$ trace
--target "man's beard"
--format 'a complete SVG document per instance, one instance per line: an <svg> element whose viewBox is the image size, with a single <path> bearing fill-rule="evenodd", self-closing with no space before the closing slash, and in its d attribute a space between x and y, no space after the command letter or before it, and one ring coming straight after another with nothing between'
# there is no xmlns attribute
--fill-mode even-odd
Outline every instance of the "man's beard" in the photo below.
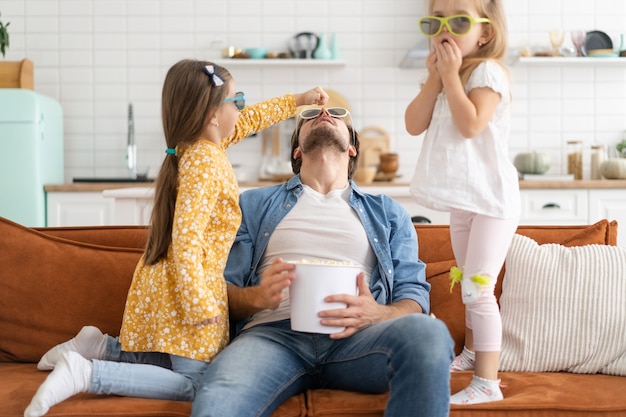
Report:
<svg viewBox="0 0 626 417"><path fill-rule="evenodd" d="M336 129L326 125L322 125L310 131L306 139L299 144L300 148L303 154L309 154L313 155L328 149L334 149L341 153L348 151L349 147Z"/></svg>

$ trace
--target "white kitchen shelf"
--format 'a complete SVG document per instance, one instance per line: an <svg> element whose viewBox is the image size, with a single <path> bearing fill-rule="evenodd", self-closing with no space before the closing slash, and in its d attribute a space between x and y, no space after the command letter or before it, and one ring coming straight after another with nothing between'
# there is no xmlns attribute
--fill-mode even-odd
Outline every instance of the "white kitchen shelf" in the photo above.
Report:
<svg viewBox="0 0 626 417"><path fill-rule="evenodd" d="M626 57L521 57L512 65L533 65L531 66L540 65L560 65L593 66L601 65L604 66L608 65L615 66L626 65Z"/></svg>
<svg viewBox="0 0 626 417"><path fill-rule="evenodd" d="M346 65L345 61L341 60L311 59L283 59L279 58L265 59L246 59L235 58L231 59L224 59L214 60L215 63L227 67L271 67L275 66L286 67L325 67L329 68L336 67L342 67Z"/></svg>

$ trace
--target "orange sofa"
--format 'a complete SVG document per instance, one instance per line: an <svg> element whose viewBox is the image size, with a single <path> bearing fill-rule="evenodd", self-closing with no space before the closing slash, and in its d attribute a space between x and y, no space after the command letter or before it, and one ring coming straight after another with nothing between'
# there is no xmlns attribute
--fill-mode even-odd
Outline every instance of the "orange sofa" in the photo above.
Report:
<svg viewBox="0 0 626 417"><path fill-rule="evenodd" d="M48 373L36 370L36 363L49 348L74 336L84 324L94 325L112 335L118 335L127 291L135 265L142 251L146 236L146 228L127 226L47 228L30 229L0 218L0 417L21 417L25 408ZM452 406L450 415L454 417L499 416L626 416L626 378L620 376L558 372L500 372L505 399L498 402L468 406ZM456 288L452 295L449 290L448 271L454 264L447 226L416 224L421 258L426 262L428 279L432 285L431 297L433 314L446 322L455 341L457 353L462 348L464 333L463 306ZM382 416L387 396L328 390L312 390L290 398L274 412L274 417L321 416ZM48 416L189 416L191 404L184 402L80 394L51 408ZM590 226L520 226L518 233L532 238L539 243L556 242L570 247L589 244L616 245L617 223L604 220ZM453 391L461 390L470 380L471 372L451 373L451 387Z"/></svg>

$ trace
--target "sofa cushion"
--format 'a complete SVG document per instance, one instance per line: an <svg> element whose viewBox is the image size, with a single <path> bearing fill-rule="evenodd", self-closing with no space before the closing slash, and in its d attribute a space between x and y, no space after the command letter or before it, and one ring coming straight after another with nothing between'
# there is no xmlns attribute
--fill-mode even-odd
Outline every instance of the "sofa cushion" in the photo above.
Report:
<svg viewBox="0 0 626 417"><path fill-rule="evenodd" d="M595 417L622 416L626 415L626 398L623 394L626 383L626 379L618 376L598 375L586 375L567 373L529 373L503 372L499 374L504 400L467 406L463 405L451 405L450 417ZM348 417L383 416L383 410L388 394L367 394L336 390L319 389L307 391L308 417ZM469 371L453 372L450 380L451 392L457 392L466 387L471 380L473 372ZM421 416L417 408L412 415Z"/></svg>
<svg viewBox="0 0 626 417"><path fill-rule="evenodd" d="M136 265L143 251L138 248L118 248L79 242L49 235L0 218L0 282L3 300L0 306L0 362L37 362L49 348L74 336L82 326L91 324L112 335L119 334L126 295ZM145 231L137 230L141 236Z"/></svg>
<svg viewBox="0 0 626 417"><path fill-rule="evenodd" d="M503 339L501 361L501 370L506 371L597 373L626 376L626 339L622 333L626 325L626 306L623 301L626 290L626 248L596 244L572 247L555 244L540 244L527 237L515 234L506 259L506 272L500 301L503 324Z"/></svg>
<svg viewBox="0 0 626 417"><path fill-rule="evenodd" d="M192 406L191 402L150 399L81 393L66 400L52 407L45 417L73 416L78 417L108 417L113 416L136 417L188 417ZM36 391L50 372L37 371L35 364L5 363L0 363L0 417L21 417ZM290 397L273 413L271 417L306 417L306 406L304 393Z"/></svg>
<svg viewBox="0 0 626 417"><path fill-rule="evenodd" d="M450 268L456 265L451 246L448 225L414 224L418 236L420 257L427 265L426 271L427 279L431 286L431 312L445 322L455 342L455 353L460 353L464 345L465 329L464 308L461 301L460 286L456 284L451 294L449 272ZM566 246L577 246L589 244L605 244L616 245L617 223L613 221L602 220L592 225L560 226L519 226L516 233L531 237L541 243L553 242L562 244ZM505 267L503 267L496 285L495 291L496 297L500 296Z"/></svg>

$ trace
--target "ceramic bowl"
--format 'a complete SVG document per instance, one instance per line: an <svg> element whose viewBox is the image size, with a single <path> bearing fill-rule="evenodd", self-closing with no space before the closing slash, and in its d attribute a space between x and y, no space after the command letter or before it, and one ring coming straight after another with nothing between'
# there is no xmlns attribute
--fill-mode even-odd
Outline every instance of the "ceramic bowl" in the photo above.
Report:
<svg viewBox="0 0 626 417"><path fill-rule="evenodd" d="M248 48L244 51L251 56L250 57L250 58L255 59L264 59L268 51L267 48L257 47L253 48Z"/></svg>
<svg viewBox="0 0 626 417"><path fill-rule="evenodd" d="M373 182L377 173L377 166L371 166L369 167L358 167L354 174L354 179L357 183L362 184L369 184Z"/></svg>

